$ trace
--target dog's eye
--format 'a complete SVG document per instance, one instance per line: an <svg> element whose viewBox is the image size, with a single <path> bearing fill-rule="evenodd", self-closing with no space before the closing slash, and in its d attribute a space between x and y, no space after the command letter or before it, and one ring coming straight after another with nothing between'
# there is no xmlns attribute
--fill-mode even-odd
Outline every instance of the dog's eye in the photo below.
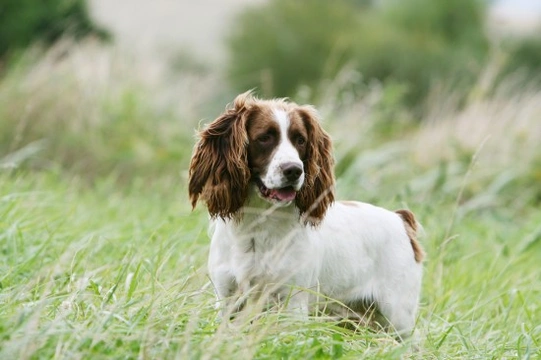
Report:
<svg viewBox="0 0 541 360"><path fill-rule="evenodd" d="M265 145L270 144L273 140L273 136L270 134L265 134L258 137L257 140L260 144Z"/></svg>
<svg viewBox="0 0 541 360"><path fill-rule="evenodd" d="M302 136L300 135L295 138L295 143L299 146L304 146L306 143L306 139Z"/></svg>

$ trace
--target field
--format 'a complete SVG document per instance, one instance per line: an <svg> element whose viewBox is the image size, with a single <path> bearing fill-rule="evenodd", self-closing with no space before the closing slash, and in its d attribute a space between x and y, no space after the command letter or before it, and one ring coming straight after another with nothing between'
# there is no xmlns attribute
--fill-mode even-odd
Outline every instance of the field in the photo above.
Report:
<svg viewBox="0 0 541 360"><path fill-rule="evenodd" d="M217 319L212 288L206 273L208 215L202 206L193 211L187 202L186 176L196 127L215 118L235 94L228 92L217 73L182 69L173 74L155 56L133 58L118 49L90 43L81 45L61 44L43 56L30 51L0 82L0 358L5 359L252 359L391 359L402 358L437 359L532 359L541 356L541 211L541 152L541 92L525 86L513 91L512 79L490 94L483 92L482 80L461 107L453 102L453 93L435 94L429 114L421 122L393 103L393 88L370 87L360 99L344 95L340 78L333 82L319 104L325 127L334 138L338 197L367 201L389 208L410 208L423 224L425 235L420 239L427 253L421 305L414 338L399 344L391 336L366 330L351 331L316 318L305 323L281 313L267 313L233 329Z"/></svg>

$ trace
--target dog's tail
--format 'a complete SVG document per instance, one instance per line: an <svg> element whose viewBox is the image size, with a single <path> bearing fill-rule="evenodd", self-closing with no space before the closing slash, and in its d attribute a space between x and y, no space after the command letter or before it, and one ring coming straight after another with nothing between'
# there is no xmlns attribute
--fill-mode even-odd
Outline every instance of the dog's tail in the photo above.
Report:
<svg viewBox="0 0 541 360"><path fill-rule="evenodd" d="M417 238L418 229L422 232L422 228L421 224L417 222L413 213L408 210L402 209L395 212L401 217L403 221L405 226L406 232L410 240L411 245L413 249L415 261L419 263L424 259L425 253Z"/></svg>

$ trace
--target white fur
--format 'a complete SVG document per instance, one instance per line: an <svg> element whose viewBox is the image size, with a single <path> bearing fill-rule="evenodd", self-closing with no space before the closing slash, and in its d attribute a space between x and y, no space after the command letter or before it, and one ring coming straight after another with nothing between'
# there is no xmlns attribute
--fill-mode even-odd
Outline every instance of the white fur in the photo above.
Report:
<svg viewBox="0 0 541 360"><path fill-rule="evenodd" d="M317 293L344 303L366 300L372 300L399 335L407 335L414 328L422 275L422 265L415 260L413 251L403 220L397 213L363 203L334 203L328 210L322 223L316 227L301 225L298 210L294 205L276 206L257 196L255 186L244 207L242 221L216 219L211 242L208 268L220 303L236 294L248 294L256 287L267 289L275 299L285 301L289 309L306 315L311 311L317 310ZM279 172L280 164L293 161L303 164L287 135L289 121L284 111L274 111L282 130L281 142L263 179L267 187L278 186L283 180Z"/></svg>

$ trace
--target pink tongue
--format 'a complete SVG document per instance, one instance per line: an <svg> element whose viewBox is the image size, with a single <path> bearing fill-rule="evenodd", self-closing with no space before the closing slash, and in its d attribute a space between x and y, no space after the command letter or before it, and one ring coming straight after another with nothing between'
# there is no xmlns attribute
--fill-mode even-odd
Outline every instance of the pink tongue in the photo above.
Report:
<svg viewBox="0 0 541 360"><path fill-rule="evenodd" d="M294 198L295 200L296 192L293 188L289 187L281 189L272 189L269 197L274 198L281 201L292 201Z"/></svg>

